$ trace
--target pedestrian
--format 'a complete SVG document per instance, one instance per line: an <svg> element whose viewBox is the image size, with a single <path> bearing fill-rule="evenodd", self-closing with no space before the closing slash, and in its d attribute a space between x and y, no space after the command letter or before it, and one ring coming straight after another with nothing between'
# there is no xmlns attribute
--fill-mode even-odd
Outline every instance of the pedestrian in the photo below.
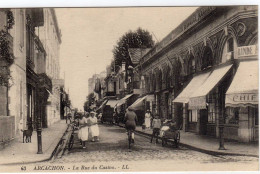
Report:
<svg viewBox="0 0 260 174"><path fill-rule="evenodd" d="M99 141L99 129L97 120L96 115L96 113L92 111L90 114L90 116L88 120L88 121L90 125L90 131L92 142Z"/></svg>
<svg viewBox="0 0 260 174"><path fill-rule="evenodd" d="M155 115L155 117L152 122L153 131L151 139L150 143L151 142L152 143L154 136L156 139L156 143L158 143L158 137L160 132L161 124L161 120L159 119L159 115Z"/></svg>
<svg viewBox="0 0 260 174"><path fill-rule="evenodd" d="M126 128L128 134L128 131L134 131L136 129L136 125L138 121L137 116L132 107L130 105L126 111L124 120L125 124L125 128ZM132 132L132 141L134 144L134 132Z"/></svg>
<svg viewBox="0 0 260 174"><path fill-rule="evenodd" d="M151 119L151 114L149 110L150 109L148 109L145 115L145 128L150 129Z"/></svg>
<svg viewBox="0 0 260 174"><path fill-rule="evenodd" d="M84 148L86 148L86 142L88 139L88 122L87 117L86 119L88 113L84 116L81 114L79 114L79 126L78 137L80 140L83 147Z"/></svg>
<svg viewBox="0 0 260 174"><path fill-rule="evenodd" d="M67 115L70 123L72 122L72 117L71 113L67 113L69 114Z"/></svg>

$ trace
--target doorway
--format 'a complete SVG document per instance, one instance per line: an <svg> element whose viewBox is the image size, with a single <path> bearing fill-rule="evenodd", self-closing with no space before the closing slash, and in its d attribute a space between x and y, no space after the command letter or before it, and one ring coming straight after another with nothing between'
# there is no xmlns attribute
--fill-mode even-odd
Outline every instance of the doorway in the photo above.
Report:
<svg viewBox="0 0 260 174"><path fill-rule="evenodd" d="M207 131L208 114L208 110L207 109L204 109L200 110L200 125L199 134L204 135L206 135Z"/></svg>

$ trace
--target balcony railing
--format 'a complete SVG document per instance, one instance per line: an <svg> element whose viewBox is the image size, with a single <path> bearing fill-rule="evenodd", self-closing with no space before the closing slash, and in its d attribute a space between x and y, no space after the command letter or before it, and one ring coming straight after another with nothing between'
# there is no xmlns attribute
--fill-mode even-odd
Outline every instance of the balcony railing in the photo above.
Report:
<svg viewBox="0 0 260 174"><path fill-rule="evenodd" d="M0 144L7 142L13 139L14 139L15 135L15 117L13 116L0 116Z"/></svg>

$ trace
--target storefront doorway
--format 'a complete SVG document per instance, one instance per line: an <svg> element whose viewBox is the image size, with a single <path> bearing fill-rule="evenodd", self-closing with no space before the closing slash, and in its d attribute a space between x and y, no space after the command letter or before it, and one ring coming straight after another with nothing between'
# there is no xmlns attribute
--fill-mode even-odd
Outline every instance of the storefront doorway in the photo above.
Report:
<svg viewBox="0 0 260 174"><path fill-rule="evenodd" d="M32 129L34 126L33 122L35 121L34 116L34 111L35 107L34 102L34 91L33 87L29 84L27 86L27 125L28 129Z"/></svg>
<svg viewBox="0 0 260 174"><path fill-rule="evenodd" d="M201 109L200 112L200 121L199 134L204 135L206 135L207 131L208 114L208 110L206 109Z"/></svg>

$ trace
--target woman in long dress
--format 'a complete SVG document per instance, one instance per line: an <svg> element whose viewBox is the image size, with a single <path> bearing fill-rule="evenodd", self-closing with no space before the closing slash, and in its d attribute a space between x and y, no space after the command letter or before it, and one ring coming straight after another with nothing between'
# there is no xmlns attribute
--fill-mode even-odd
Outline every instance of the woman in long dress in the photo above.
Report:
<svg viewBox="0 0 260 174"><path fill-rule="evenodd" d="M96 113L95 112L91 112L90 115L89 119L88 119L90 126L90 132L92 140L93 143L95 140L95 138L98 142L99 140L99 129L96 116L95 117Z"/></svg>
<svg viewBox="0 0 260 174"><path fill-rule="evenodd" d="M151 115L148 109L145 115L145 126L148 130L150 128L151 120Z"/></svg>
<svg viewBox="0 0 260 174"><path fill-rule="evenodd" d="M88 131L88 127L87 118L85 116L81 115L80 114L79 125L78 138L79 138L82 144L83 148L86 148L85 144L88 139L88 133L89 135Z"/></svg>

